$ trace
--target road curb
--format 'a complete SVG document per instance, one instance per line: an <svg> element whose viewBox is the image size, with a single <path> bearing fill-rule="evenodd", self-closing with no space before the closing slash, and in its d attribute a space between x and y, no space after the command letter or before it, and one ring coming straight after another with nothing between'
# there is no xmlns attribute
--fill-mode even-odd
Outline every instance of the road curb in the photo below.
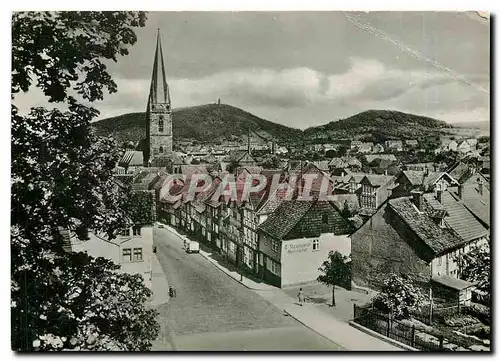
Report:
<svg viewBox="0 0 500 361"><path fill-rule="evenodd" d="M169 282L166 273L158 259L157 254L153 253L152 259L151 276L151 290L153 293L152 299L148 300L148 304L152 307L158 307L162 305L166 304L170 301L170 297L168 293L164 294L164 298L163 302L158 302L159 295L155 297L155 293L153 290L153 277L157 277L162 279L166 285L167 291L168 292ZM154 268L160 268L155 270L161 272L153 272ZM156 262L155 266L152 265ZM158 290L155 291L159 292Z"/></svg>
<svg viewBox="0 0 500 361"><path fill-rule="evenodd" d="M398 341L385 336L379 333L361 325L351 320L347 323L352 327L355 328L371 336L393 345L400 348L404 351L421 351L417 349Z"/></svg>
<svg viewBox="0 0 500 361"><path fill-rule="evenodd" d="M201 255L206 259L213 265L227 275L250 290L259 291L274 291L273 289L265 288L255 288L248 285L236 278L230 273L228 272L226 268L220 265L210 257L206 254L204 254L205 252L200 251L199 255Z"/></svg>

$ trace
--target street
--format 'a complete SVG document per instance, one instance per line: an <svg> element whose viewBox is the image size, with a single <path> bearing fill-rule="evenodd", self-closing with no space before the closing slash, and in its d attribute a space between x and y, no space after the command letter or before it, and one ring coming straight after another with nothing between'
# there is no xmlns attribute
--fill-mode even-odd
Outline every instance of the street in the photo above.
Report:
<svg viewBox="0 0 500 361"><path fill-rule="evenodd" d="M248 351L313 350L323 351L328 350L341 350L340 346L333 343L289 317L283 315L283 311L277 308L262 298L258 294L242 285L219 270L199 254L187 254L182 248L182 242L178 236L167 229L154 227L154 243L157 247L157 255L160 263L164 270L170 285L176 289L177 297L171 298L169 302L157 307L160 314L158 319L162 327L160 336L153 346L153 350L197 350L204 351L244 350Z"/></svg>

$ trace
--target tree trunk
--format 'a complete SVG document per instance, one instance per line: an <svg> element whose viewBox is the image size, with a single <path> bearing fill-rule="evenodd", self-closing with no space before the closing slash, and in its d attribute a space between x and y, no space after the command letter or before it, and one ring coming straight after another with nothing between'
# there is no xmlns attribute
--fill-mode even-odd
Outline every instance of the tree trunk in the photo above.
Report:
<svg viewBox="0 0 500 361"><path fill-rule="evenodd" d="M335 299L335 285L333 285L332 288L332 305L331 305L332 307L336 306Z"/></svg>

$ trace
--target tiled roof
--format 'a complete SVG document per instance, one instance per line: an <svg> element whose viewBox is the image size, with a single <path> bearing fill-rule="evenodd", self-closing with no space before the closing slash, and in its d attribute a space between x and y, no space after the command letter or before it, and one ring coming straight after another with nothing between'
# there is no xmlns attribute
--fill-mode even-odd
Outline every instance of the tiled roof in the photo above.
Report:
<svg viewBox="0 0 500 361"><path fill-rule="evenodd" d="M257 214L262 215L266 214L270 214L274 212L284 200L286 196L287 190L285 189L277 189L277 190L267 196L267 200L266 198L260 205L260 209L258 209Z"/></svg>
<svg viewBox="0 0 500 361"><path fill-rule="evenodd" d="M438 254L446 250L455 248L463 243L461 239L445 229L441 228L431 219L427 213L423 212L419 212L409 197L403 197L399 198L391 199L387 202L390 207L405 223L418 237L424 243L436 254Z"/></svg>
<svg viewBox="0 0 500 361"><path fill-rule="evenodd" d="M393 161L388 159L381 159L379 165L378 163L378 168L385 169L392 165Z"/></svg>
<svg viewBox="0 0 500 361"><path fill-rule="evenodd" d="M123 156L119 162L120 167L121 166L142 166L143 164L143 155L142 151L128 150L126 150Z"/></svg>
<svg viewBox="0 0 500 361"><path fill-rule="evenodd" d="M374 161L376 159L384 159L392 161L396 161L398 159L392 154L377 154L373 155L366 155L364 156L367 162L370 163Z"/></svg>
<svg viewBox="0 0 500 361"><path fill-rule="evenodd" d="M411 184L411 185L416 186L422 185L423 183L424 176L425 172L424 171L420 171L406 170L407 171L403 171L403 173Z"/></svg>
<svg viewBox="0 0 500 361"><path fill-rule="evenodd" d="M329 162L327 161L314 161L313 164L317 167L322 170L328 170L329 168Z"/></svg>
<svg viewBox="0 0 500 361"><path fill-rule="evenodd" d="M449 175L461 183L467 179L472 175L472 171L468 165L462 162L461 162L456 165L450 170L448 171Z"/></svg>
<svg viewBox="0 0 500 361"><path fill-rule="evenodd" d="M483 192L482 196L479 192L477 185L467 185L463 187L461 200L458 196L458 187L448 188L449 191L457 201L462 203L465 207L485 224L486 224L489 229L490 223L491 218L490 213L490 193L488 189L483 186Z"/></svg>
<svg viewBox="0 0 500 361"><path fill-rule="evenodd" d="M355 173L350 173L345 176L344 179L345 182L350 182L351 180L351 179L356 183L360 183L363 178L368 174L366 173L362 173L359 172Z"/></svg>
<svg viewBox="0 0 500 361"><path fill-rule="evenodd" d="M280 239L287 235L313 205L315 201L308 201L293 200L289 201L283 201L279 206L258 228L276 239Z"/></svg>
<svg viewBox="0 0 500 361"><path fill-rule="evenodd" d="M364 176L370 183L373 186L378 187L386 184L394 180L393 176L386 175L368 174Z"/></svg>
<svg viewBox="0 0 500 361"><path fill-rule="evenodd" d="M343 157L339 158L333 158L329 161L328 165L331 167L336 168L346 168L350 166L360 166L362 165L360 161L354 157Z"/></svg>
<svg viewBox="0 0 500 361"><path fill-rule="evenodd" d="M432 277L432 281L453 289L457 290L461 290L469 288L474 286L475 284L464 280L458 279L459 278L444 275L442 276L434 276Z"/></svg>
<svg viewBox="0 0 500 361"><path fill-rule="evenodd" d="M449 191L444 191L442 195L442 204L448 213L444 220L448 227L450 227L464 242L468 242L477 238L482 237L488 234L488 230L470 213L464 205L459 202L451 195ZM433 193L424 194L424 199L432 206L437 207L435 206L440 204Z"/></svg>
<svg viewBox="0 0 500 361"><path fill-rule="evenodd" d="M163 175L159 177L158 180L156 180L152 187L155 190L160 190L165 180L167 179L168 175Z"/></svg>
<svg viewBox="0 0 500 361"><path fill-rule="evenodd" d="M208 174L207 168L206 165L181 165L180 168L181 173L187 176L188 177L192 176L194 174Z"/></svg>
<svg viewBox="0 0 500 361"><path fill-rule="evenodd" d="M425 178L423 182L424 186L427 187L434 185L444 174L445 176L445 172L430 172Z"/></svg>
<svg viewBox="0 0 500 361"><path fill-rule="evenodd" d="M246 150L233 150L222 160L229 163L232 162L238 162L249 152Z"/></svg>
<svg viewBox="0 0 500 361"><path fill-rule="evenodd" d="M262 167L256 166L245 166L242 171L245 170L250 174L260 174L262 170Z"/></svg>

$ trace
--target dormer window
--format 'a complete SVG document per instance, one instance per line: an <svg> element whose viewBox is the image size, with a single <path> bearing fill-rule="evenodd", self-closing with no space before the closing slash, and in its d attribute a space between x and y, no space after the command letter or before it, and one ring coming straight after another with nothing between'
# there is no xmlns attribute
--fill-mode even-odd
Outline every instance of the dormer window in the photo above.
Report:
<svg viewBox="0 0 500 361"><path fill-rule="evenodd" d="M159 119L158 126L158 130L160 133L164 132L164 120L163 116L160 116Z"/></svg>

